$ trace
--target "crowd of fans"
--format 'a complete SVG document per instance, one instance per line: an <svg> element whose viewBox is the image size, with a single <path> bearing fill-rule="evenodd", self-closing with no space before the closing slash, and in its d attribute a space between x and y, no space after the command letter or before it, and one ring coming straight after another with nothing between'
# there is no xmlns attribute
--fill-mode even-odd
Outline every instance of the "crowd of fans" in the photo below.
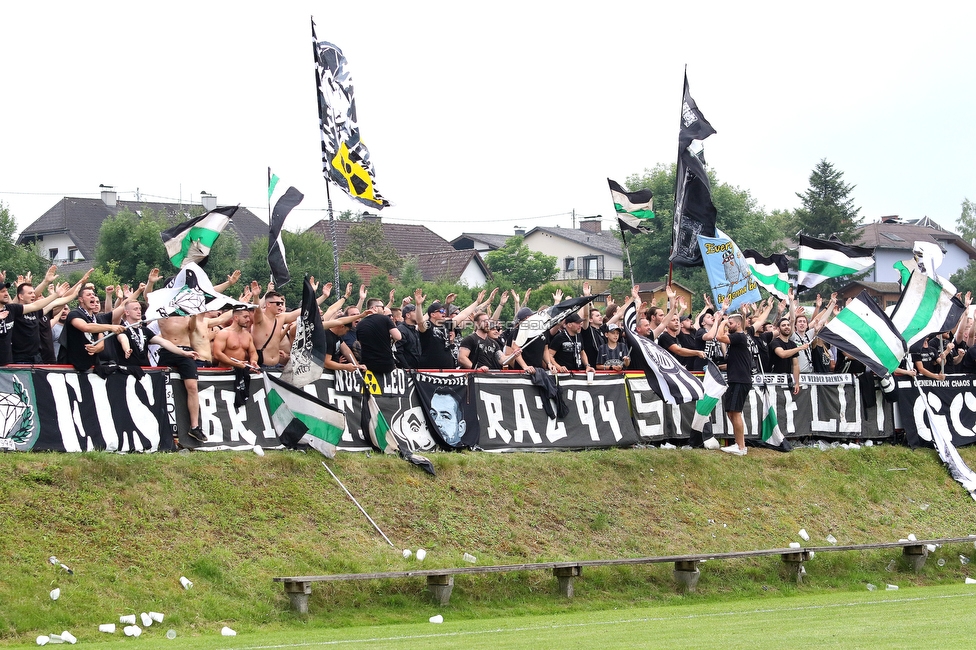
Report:
<svg viewBox="0 0 976 650"><path fill-rule="evenodd" d="M794 393L800 389L801 373L864 373L863 364L827 346L817 335L841 308L834 293L826 303L818 294L811 314L790 295L784 301L771 298L729 314L728 304L715 306L706 294L702 311L692 316L685 299L667 286L668 310L642 303L636 286L620 306L606 295L602 310L590 302L549 329L541 329L543 320L530 318L549 307L528 308L531 291L482 291L470 305L456 305L456 293L430 301L419 289L396 304L392 290L388 299L368 298L366 286L360 286L357 304L351 305L353 285L327 307L333 284L325 283L317 299L327 340L326 369L387 373L397 368L439 370L466 369L480 371L512 369L534 374L537 369L557 373L597 370L622 372L646 370L644 356L631 350L620 319L632 301L639 304L635 334L655 341L689 371L703 371L709 359L727 372L730 382L744 383L757 373L787 373ZM154 268L146 282L134 288L127 285L106 287L103 301L86 275L75 285L55 284L58 269L53 265L35 287L30 276L17 278L15 300L7 289L15 286L0 273L0 364L69 364L79 371L168 366L178 371L186 386L192 437L201 439L196 378L199 367L230 367L245 371L282 369L288 360L301 305L289 310L282 294L253 280L239 295L250 308L142 322L144 299L161 277ZM898 372L940 379L947 374L976 372L976 329L969 314L970 294L965 295L966 312L955 329L924 340L911 350L911 367ZM241 279L239 270L213 288L223 293ZM502 323L500 314L511 301L516 320ZM552 295L553 305L569 298L558 291ZM583 293L590 296L590 286L584 282Z"/></svg>

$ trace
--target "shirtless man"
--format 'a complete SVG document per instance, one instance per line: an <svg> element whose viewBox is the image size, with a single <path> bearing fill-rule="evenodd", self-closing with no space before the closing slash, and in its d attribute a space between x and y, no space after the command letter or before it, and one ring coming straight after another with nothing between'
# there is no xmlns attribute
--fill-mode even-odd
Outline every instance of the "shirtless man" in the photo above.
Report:
<svg viewBox="0 0 976 650"><path fill-rule="evenodd" d="M284 361L282 353L282 341L286 333L286 326L296 321L301 312L300 308L287 312L285 310L285 297L276 292L270 291L264 295L264 306L255 309L251 331L258 352L257 361L258 366L265 369L278 369ZM252 295L256 296L260 295L260 286L254 281L251 286Z"/></svg>
<svg viewBox="0 0 976 650"><path fill-rule="evenodd" d="M243 309L234 310L232 324L228 327L217 332L213 342L213 355L216 361L222 366L257 371L257 354L252 337L249 330L252 324L251 311Z"/></svg>
<svg viewBox="0 0 976 650"><path fill-rule="evenodd" d="M189 413L190 427L188 435L199 442L207 442L199 423L199 401L197 364L190 357L177 355L164 347L158 351L158 362L160 366L166 366L176 369L183 381L187 396L187 405ZM157 321L160 329L160 336L184 352L193 352L190 333L197 330L194 322L192 328L190 321L197 317L172 317Z"/></svg>

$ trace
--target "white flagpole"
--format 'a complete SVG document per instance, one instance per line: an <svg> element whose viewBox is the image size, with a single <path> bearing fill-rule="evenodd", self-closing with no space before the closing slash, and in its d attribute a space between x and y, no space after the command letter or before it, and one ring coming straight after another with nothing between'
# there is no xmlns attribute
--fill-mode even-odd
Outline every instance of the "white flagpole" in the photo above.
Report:
<svg viewBox="0 0 976 650"><path fill-rule="evenodd" d="M397 549L394 545L378 526L375 522L366 512L356 499L355 499L344 485L332 471L324 461L322 463L329 473L335 480L366 518L387 542L392 548Z"/></svg>

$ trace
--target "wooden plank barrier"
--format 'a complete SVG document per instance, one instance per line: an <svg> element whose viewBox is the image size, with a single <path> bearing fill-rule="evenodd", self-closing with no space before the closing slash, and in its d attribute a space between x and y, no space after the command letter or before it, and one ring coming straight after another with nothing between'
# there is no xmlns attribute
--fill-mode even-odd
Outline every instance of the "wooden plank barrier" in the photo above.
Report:
<svg viewBox="0 0 976 650"><path fill-rule="evenodd" d="M599 560L590 560L423 569L406 571L339 574L312 576L275 577L272 581L282 583L294 610L302 614L308 613L308 601L312 583L426 577L427 588L434 602L444 606L449 603L454 584L454 576L541 570L551 570L558 583L558 593L567 599L574 596L573 580L582 575L583 567L597 567L667 563L674 563L674 579L685 592L695 591L700 573L700 562L779 555L788 568L788 572L800 585L806 572L804 564L817 553L902 548L905 560L915 572L923 567L928 554L928 546L958 543L971 543L976 541L976 536L919 540L901 540L893 542L774 549Z"/></svg>

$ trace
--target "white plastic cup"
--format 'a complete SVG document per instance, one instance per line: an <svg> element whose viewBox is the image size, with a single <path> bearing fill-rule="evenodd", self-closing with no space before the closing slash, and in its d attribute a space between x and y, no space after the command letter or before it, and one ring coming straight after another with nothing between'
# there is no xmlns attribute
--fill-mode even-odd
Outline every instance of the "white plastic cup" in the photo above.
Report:
<svg viewBox="0 0 976 650"><path fill-rule="evenodd" d="M123 628L124 635L129 637L134 636L134 631L132 630L136 627L133 625L128 625Z"/></svg>
<svg viewBox="0 0 976 650"><path fill-rule="evenodd" d="M593 368L589 368L586 372L587 382L588 386L594 384L595 372Z"/></svg>
<svg viewBox="0 0 976 650"><path fill-rule="evenodd" d="M171 640L176 638L177 634L175 630L173 629L169 629L166 634L167 639Z"/></svg>
<svg viewBox="0 0 976 650"><path fill-rule="evenodd" d="M798 534L804 541L809 541L810 537L806 530L801 528Z"/></svg>
<svg viewBox="0 0 976 650"><path fill-rule="evenodd" d="M265 453L263 449L260 445L254 445L252 449L255 454L260 457L264 457Z"/></svg>
<svg viewBox="0 0 976 650"><path fill-rule="evenodd" d="M54 588L50 593L50 597L52 601L56 601L59 599L61 592L60 588Z"/></svg>
<svg viewBox="0 0 976 650"><path fill-rule="evenodd" d="M120 616L119 620L120 624L127 625L135 625L136 619L135 613L130 615L126 615Z"/></svg>
<svg viewBox="0 0 976 650"><path fill-rule="evenodd" d="M221 635L230 637L231 636L236 636L236 631L226 626L224 626L221 630Z"/></svg>
<svg viewBox="0 0 976 650"><path fill-rule="evenodd" d="M969 585L976 584L976 579L975 579L968 577L966 578L965 579L965 584Z"/></svg>
<svg viewBox="0 0 976 650"><path fill-rule="evenodd" d="M150 611L148 614L153 622L159 623L163 622L164 614L162 613Z"/></svg>
<svg viewBox="0 0 976 650"><path fill-rule="evenodd" d="M466 562L471 563L473 564L477 562L477 558L474 556L468 553L464 553L463 556L463 560Z"/></svg>
<svg viewBox="0 0 976 650"><path fill-rule="evenodd" d="M438 614L429 618L429 622L435 624L439 624L443 623L443 616Z"/></svg>
<svg viewBox="0 0 976 650"><path fill-rule="evenodd" d="M837 540L834 536L829 534L826 538L826 541L833 545L836 545L837 541Z"/></svg>
<svg viewBox="0 0 976 650"><path fill-rule="evenodd" d="M917 541L917 539L915 535L913 534L909 534L908 536L908 540L911 541Z"/></svg>
<svg viewBox="0 0 976 650"><path fill-rule="evenodd" d="M57 557L53 555L49 557L49 561L52 565L56 566L60 563ZM47 642L46 640L45 643Z"/></svg>
<svg viewBox="0 0 976 650"><path fill-rule="evenodd" d="M413 552L409 549L403 549L402 554L404 558L410 558Z"/></svg>
<svg viewBox="0 0 976 650"><path fill-rule="evenodd" d="M792 542L789 544L789 548L793 549L797 549L801 548L801 547L800 543L796 542Z"/></svg>
<svg viewBox="0 0 976 650"><path fill-rule="evenodd" d="M108 624L100 624L98 628L100 632L114 634L116 630L116 626L113 622Z"/></svg>
<svg viewBox="0 0 976 650"><path fill-rule="evenodd" d="M133 625L132 627L131 625L132 631L132 636L137 637L141 636L141 635L143 631L138 625Z"/></svg>
<svg viewBox="0 0 976 650"><path fill-rule="evenodd" d="M143 627L150 627L153 621L149 614L143 611L140 615Z"/></svg>
<svg viewBox="0 0 976 650"><path fill-rule="evenodd" d="M45 635L41 635L36 638L36 642L38 646L43 646L50 642L50 638Z"/></svg>
<svg viewBox="0 0 976 650"><path fill-rule="evenodd" d="M49 643L54 644L60 644L64 643L64 641L59 634L52 634L48 637L49 639Z"/></svg>
<svg viewBox="0 0 976 650"><path fill-rule="evenodd" d="M188 579L184 576L180 576L180 582L183 587L188 590L189 589L193 586L193 583Z"/></svg>
<svg viewBox="0 0 976 650"><path fill-rule="evenodd" d="M939 558L937 561L937 565L940 567L944 567L946 563L946 560L943 558Z"/></svg>
<svg viewBox="0 0 976 650"><path fill-rule="evenodd" d="M875 591L877 588L874 584L868 583L866 586L868 591Z"/></svg>
<svg viewBox="0 0 976 650"><path fill-rule="evenodd" d="M66 630L61 633L60 637L62 640L69 643L69 644L73 644L77 643L77 638L68 631Z"/></svg>
<svg viewBox="0 0 976 650"><path fill-rule="evenodd" d="M896 585L890 584L886 584L886 590L888 591L892 591L897 590L900 588Z"/></svg>
<svg viewBox="0 0 976 650"><path fill-rule="evenodd" d="M932 544L928 544L927 546L926 544L926 548L929 553L934 553L937 549L936 545Z"/></svg>
<svg viewBox="0 0 976 650"><path fill-rule="evenodd" d="M967 557L963 555L959 555L959 557L961 565L965 565L969 563L970 559Z"/></svg>
<svg viewBox="0 0 976 650"><path fill-rule="evenodd" d="M426 555L426 551L423 549L418 549L416 553L416 558L418 561L422 561L425 559Z"/></svg>

